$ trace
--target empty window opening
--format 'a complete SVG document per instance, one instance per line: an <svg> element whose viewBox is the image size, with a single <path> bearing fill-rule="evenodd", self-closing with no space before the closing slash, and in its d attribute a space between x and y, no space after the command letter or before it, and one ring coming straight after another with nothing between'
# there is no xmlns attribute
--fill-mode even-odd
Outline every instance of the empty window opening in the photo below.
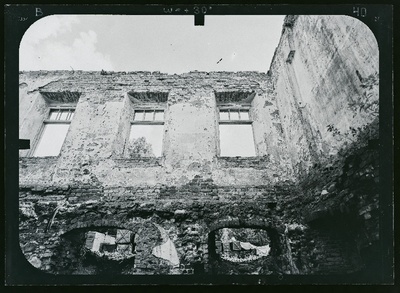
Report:
<svg viewBox="0 0 400 293"><path fill-rule="evenodd" d="M72 119L73 119L75 108L50 108L48 117L45 121L41 132L40 139L34 151L33 156L37 157L54 156L58 156L67 134Z"/></svg>
<svg viewBox="0 0 400 293"><path fill-rule="evenodd" d="M250 157L256 155L255 148L252 124L249 113L249 109L219 109L219 124L220 146L220 156L237 157L235 156Z"/></svg>
<svg viewBox="0 0 400 293"><path fill-rule="evenodd" d="M55 253L52 258L53 268L57 274L74 275L123 274L132 271L135 265L136 250L134 245L137 241L136 234L132 231L124 228L110 227L102 227L78 228L61 235L59 246L55 249Z"/></svg>
<svg viewBox="0 0 400 293"><path fill-rule="evenodd" d="M262 258L268 256L271 248L270 245L270 239L266 231L261 229L239 228L223 228L213 232L210 238L213 243L210 243L214 250L210 253L220 259L235 263L248 262L254 261Z"/></svg>
<svg viewBox="0 0 400 293"><path fill-rule="evenodd" d="M136 110L134 114L134 121L163 121L164 119L164 111L162 110Z"/></svg>
<svg viewBox="0 0 400 293"><path fill-rule="evenodd" d="M140 157L160 157L162 154L162 143L164 124L164 110L154 110L135 110L129 138L129 153L131 157L139 156Z"/></svg>
<svg viewBox="0 0 400 293"><path fill-rule="evenodd" d="M220 121L227 121L242 120L249 121L249 110L247 109L229 109L225 110L220 110Z"/></svg>

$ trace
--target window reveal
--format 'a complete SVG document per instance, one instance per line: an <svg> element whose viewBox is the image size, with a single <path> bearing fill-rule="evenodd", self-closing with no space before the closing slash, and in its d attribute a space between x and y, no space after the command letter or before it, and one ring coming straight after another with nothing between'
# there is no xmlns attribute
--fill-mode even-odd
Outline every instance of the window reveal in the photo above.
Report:
<svg viewBox="0 0 400 293"><path fill-rule="evenodd" d="M129 151L131 156L150 157L160 157L162 154L162 141L164 125L164 110L135 110L129 138L130 142Z"/></svg>
<svg viewBox="0 0 400 293"><path fill-rule="evenodd" d="M51 108L49 114L48 119L45 120L41 134L40 139L34 151L33 156L37 157L54 156L58 156L65 139L71 122L73 118L75 109L73 108Z"/></svg>
<svg viewBox="0 0 400 293"><path fill-rule="evenodd" d="M220 156L226 156L233 157L237 156L248 157L255 156L255 149L252 125L250 118L248 109L219 109L219 123L220 145Z"/></svg>

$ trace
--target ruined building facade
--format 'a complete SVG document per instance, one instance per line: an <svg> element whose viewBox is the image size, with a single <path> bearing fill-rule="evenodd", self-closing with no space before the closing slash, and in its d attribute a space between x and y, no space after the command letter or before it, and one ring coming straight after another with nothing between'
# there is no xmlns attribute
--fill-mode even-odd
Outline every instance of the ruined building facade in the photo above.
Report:
<svg viewBox="0 0 400 293"><path fill-rule="evenodd" d="M20 72L19 138L30 140L30 149L20 149L20 184L19 207L21 251L35 268L54 274L261 274L348 274L371 270L379 256L379 163L376 142L378 138L378 107L379 55L377 43L369 28L356 19L345 16L286 16L283 26L282 35L268 72L194 72L170 75L157 72L84 72L78 71Z"/></svg>

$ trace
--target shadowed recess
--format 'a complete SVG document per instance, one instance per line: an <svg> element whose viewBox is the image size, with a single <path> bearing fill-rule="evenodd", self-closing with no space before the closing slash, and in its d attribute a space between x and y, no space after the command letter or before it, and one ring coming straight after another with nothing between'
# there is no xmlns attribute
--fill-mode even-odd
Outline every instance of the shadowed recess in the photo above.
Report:
<svg viewBox="0 0 400 293"><path fill-rule="evenodd" d="M64 103L77 103L80 97L81 93L79 92L61 91L63 92L46 92L40 91L40 92L45 99L49 102Z"/></svg>
<svg viewBox="0 0 400 293"><path fill-rule="evenodd" d="M134 103L152 102L163 103L161 102L166 102L168 98L168 92L140 92L130 91L128 93L130 100Z"/></svg>

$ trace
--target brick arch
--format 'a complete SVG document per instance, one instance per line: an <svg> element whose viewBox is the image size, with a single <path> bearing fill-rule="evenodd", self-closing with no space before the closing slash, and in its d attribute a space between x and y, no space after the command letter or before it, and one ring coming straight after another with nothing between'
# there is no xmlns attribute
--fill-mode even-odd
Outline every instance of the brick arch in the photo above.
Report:
<svg viewBox="0 0 400 293"><path fill-rule="evenodd" d="M206 227L207 228L205 232L208 234L216 230L223 228L252 228L268 230L275 230L279 232L279 233L283 233L285 227L284 223L274 222L269 219L261 217L254 218L250 219L244 219L237 217L232 218L228 217L224 218L215 221Z"/></svg>
<svg viewBox="0 0 400 293"><path fill-rule="evenodd" d="M259 229L266 230L269 235L271 242L271 255L278 256L282 255L284 252L284 248L280 246L282 246L282 242L284 235L285 226L283 223L272 221L269 219L260 217L249 219L244 219L236 217L234 218L224 218L216 221L212 223L208 226L207 237L207 241L210 245L210 234L215 231L222 228L246 228Z"/></svg>
<svg viewBox="0 0 400 293"><path fill-rule="evenodd" d="M81 222L78 222L68 227L62 234L63 235L70 232L74 230L80 229L99 228L120 228L130 230L135 233L137 233L140 227L143 223L121 223L120 221L104 219L102 220L97 220Z"/></svg>

